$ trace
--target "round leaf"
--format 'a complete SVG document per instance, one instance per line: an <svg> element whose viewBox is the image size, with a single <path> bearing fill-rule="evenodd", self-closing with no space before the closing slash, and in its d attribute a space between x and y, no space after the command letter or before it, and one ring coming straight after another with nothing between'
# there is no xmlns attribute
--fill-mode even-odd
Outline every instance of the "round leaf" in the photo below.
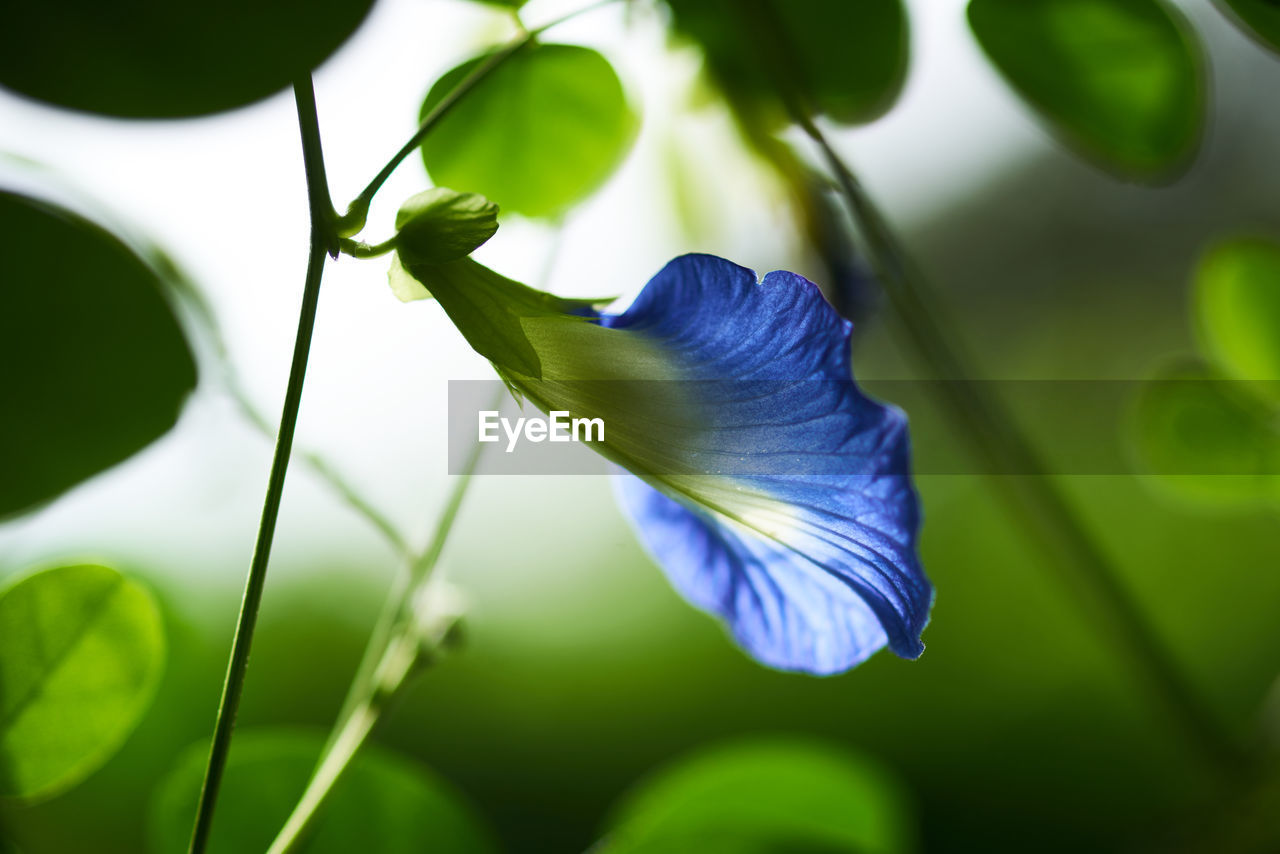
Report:
<svg viewBox="0 0 1280 854"><path fill-rule="evenodd" d="M1166 487L1194 499L1263 500L1274 492L1280 469L1280 437L1270 423L1270 413L1241 384L1226 379L1207 368L1195 365L1169 369L1144 385L1138 397L1134 417L1137 448L1147 471L1160 476Z"/></svg>
<svg viewBox="0 0 1280 854"><path fill-rule="evenodd" d="M1188 166L1199 146L1205 119L1204 61L1189 29L1162 0L971 0L968 10L969 23L984 51L1006 79L1071 147L1125 178L1154 181L1164 179Z"/></svg>
<svg viewBox="0 0 1280 854"><path fill-rule="evenodd" d="M382 854L489 854L497 849L488 831L452 788L420 766L367 746L339 781L317 821L306 850L310 854L350 854L355 851ZM285 731L259 732L239 732L232 746L207 854L237 854L267 850L305 788L324 743L322 736ZM187 751L157 791L152 806L150 837L154 854L175 854L186 850L208 753L208 743L200 742Z"/></svg>
<svg viewBox="0 0 1280 854"><path fill-rule="evenodd" d="M675 28L701 47L711 74L736 107L775 127L786 122L786 110L778 95L782 87L795 87L816 111L842 123L864 123L879 117L894 104L905 80L909 48L907 15L900 0L750 0L668 0ZM771 47L767 54L758 47L763 40Z"/></svg>
<svg viewBox="0 0 1280 854"><path fill-rule="evenodd" d="M472 189L495 201L505 210L533 217L554 217L598 188L621 162L633 139L637 121L614 70L600 53L583 47L552 44L532 44L507 59L462 100L438 124L422 145L423 162L436 184ZM454 68L433 85L423 104L423 117L488 57L480 57Z"/></svg>
<svg viewBox="0 0 1280 854"><path fill-rule="evenodd" d="M0 518L24 510L55 497L85 479L131 456L171 428L197 379L194 359L155 272L114 236L74 214L33 199L0 191L0 233L10 235L14 243L0 260L0 436Z"/></svg>
<svg viewBox="0 0 1280 854"><path fill-rule="evenodd" d="M780 851L885 853L911 851L913 841L902 793L885 771L829 745L779 740L750 742L706 751L663 771L630 794L613 816L602 851L610 854L707 851L740 854L767 854Z"/></svg>
<svg viewBox="0 0 1280 854"><path fill-rule="evenodd" d="M25 578L0 595L0 795L31 799L47 796L74 785L101 766L119 747L148 707L162 672L165 644L160 614L150 594L112 569L94 565L71 565L43 571Z"/></svg>
<svg viewBox="0 0 1280 854"><path fill-rule="evenodd" d="M129 118L166 118L202 115L247 105L290 85L294 79L320 64L359 26L374 0L223 0L217 3L174 2L170 0L130 0L116 4L86 0L51 0L6 5L4 24L0 29L0 86L61 107Z"/></svg>
<svg viewBox="0 0 1280 854"><path fill-rule="evenodd" d="M1231 10L1235 19L1262 43L1280 54L1280 4L1273 0L1218 0Z"/></svg>
<svg viewBox="0 0 1280 854"><path fill-rule="evenodd" d="M1198 269L1195 294L1195 308L1202 341L1207 354L1213 357L1227 374L1237 379L1259 381L1249 386L1272 401L1280 401L1280 243L1262 238L1238 238L1219 245L1206 254Z"/></svg>

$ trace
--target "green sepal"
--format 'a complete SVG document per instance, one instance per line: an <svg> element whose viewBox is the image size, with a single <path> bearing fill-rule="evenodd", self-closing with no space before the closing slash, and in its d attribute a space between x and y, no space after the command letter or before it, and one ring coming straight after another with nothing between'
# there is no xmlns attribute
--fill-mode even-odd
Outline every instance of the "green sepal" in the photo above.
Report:
<svg viewBox="0 0 1280 854"><path fill-rule="evenodd" d="M498 206L483 196L475 193L460 193L446 188L438 187L414 195L404 202L397 213L395 243L398 250L409 255L418 263L437 264L456 260L468 255L491 238L497 231Z"/></svg>
<svg viewBox="0 0 1280 854"><path fill-rule="evenodd" d="M503 276L469 258L462 258L441 264L425 262L402 250L399 254L399 266L438 300L453 322L476 351L490 360L500 371L517 373L527 377L538 378L542 376L541 360L526 332L523 321L532 318L542 318L553 323L569 325L586 324L591 320L582 312L594 303L589 300L564 299L532 288Z"/></svg>

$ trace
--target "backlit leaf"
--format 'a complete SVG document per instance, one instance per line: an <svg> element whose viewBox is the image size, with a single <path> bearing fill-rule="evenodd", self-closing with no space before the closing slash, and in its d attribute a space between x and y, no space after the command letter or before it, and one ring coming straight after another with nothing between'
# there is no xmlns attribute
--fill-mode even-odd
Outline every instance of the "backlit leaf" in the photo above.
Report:
<svg viewBox="0 0 1280 854"><path fill-rule="evenodd" d="M900 92L906 75L909 45L907 15L899 0L668 0L676 30L696 42L703 51L709 71L735 107L773 127L785 123L786 111L779 93L785 87L794 88L818 112L840 123L862 123L875 119L890 108Z"/></svg>
<svg viewBox="0 0 1280 854"><path fill-rule="evenodd" d="M1166 487L1194 499L1264 500L1274 492L1280 474L1280 435L1269 422L1271 413L1255 398L1249 385L1230 380L1204 366L1190 365L1168 369L1143 386L1138 398L1134 416L1137 449L1148 472L1159 476Z"/></svg>
<svg viewBox="0 0 1280 854"><path fill-rule="evenodd" d="M634 138L637 122L615 71L602 55L585 47L553 44L533 44L508 58L449 112L423 143L422 153L427 170L436 184L469 188L497 202L506 211L533 217L555 217L599 187L620 163ZM452 69L433 85L424 102L422 112L424 116L485 59L480 57Z"/></svg>
<svg viewBox="0 0 1280 854"><path fill-rule="evenodd" d="M497 850L488 830L454 790L423 767L372 747L366 747L339 781L318 819L306 850L310 854L421 854L491 854ZM279 731L239 732L232 746L207 854L241 854L265 851L280 830L306 785L325 741L321 736L304 732ZM208 754L207 743L193 745L158 789L152 804L150 837L152 854L185 853Z"/></svg>
<svg viewBox="0 0 1280 854"><path fill-rule="evenodd" d="M718 854L768 854L772 852L888 854L913 850L909 817L900 788L884 771L833 746L798 741L766 740L712 749L680 762L641 784L617 809L605 835L602 851L608 854L709 851Z"/></svg>
<svg viewBox="0 0 1280 854"><path fill-rule="evenodd" d="M149 705L163 668L165 644L160 614L150 594L112 569L94 565L75 565L46 570L24 578L0 595L0 795L31 799L45 797L72 786L100 767L120 746Z"/></svg>
<svg viewBox="0 0 1280 854"><path fill-rule="evenodd" d="M1257 381L1249 386L1271 400L1280 401L1280 243L1264 238L1244 237L1221 243L1206 254L1196 274L1195 311L1204 349L1228 375L1238 379Z"/></svg>
<svg viewBox="0 0 1280 854"><path fill-rule="evenodd" d="M1004 77L1066 143L1088 158L1126 178L1151 181L1163 180L1187 167L1199 146L1205 121L1204 63L1199 45L1181 18L1162 0L971 0L968 9L969 24L983 49Z"/></svg>

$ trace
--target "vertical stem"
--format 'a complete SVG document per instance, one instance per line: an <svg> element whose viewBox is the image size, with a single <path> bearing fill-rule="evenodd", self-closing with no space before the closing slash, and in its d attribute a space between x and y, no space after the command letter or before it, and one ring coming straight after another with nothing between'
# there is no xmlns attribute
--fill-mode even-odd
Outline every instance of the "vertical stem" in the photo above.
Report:
<svg viewBox="0 0 1280 854"><path fill-rule="evenodd" d="M799 113L796 120L821 150L870 246L872 260L910 344L927 368L938 377L945 404L965 428L972 445L984 459L1013 511L1023 517L1043 542L1055 546L1054 562L1090 601L1103 626L1136 667L1139 676L1200 753L1229 780L1248 768L1250 759L1211 712L1154 631L1106 555L1055 483L1041 456L1016 427L1011 412L976 379L966 357L936 307L926 297L890 227L848 167L807 114Z"/></svg>
<svg viewBox="0 0 1280 854"><path fill-rule="evenodd" d="M294 89L301 135L311 214L310 249L293 356L256 544L245 588L189 849L190 854L202 854L207 847L217 797L226 764L247 669L249 654L259 609L297 421L326 253L337 243L331 232L332 212L325 175L313 89L309 74L295 82Z"/></svg>
<svg viewBox="0 0 1280 854"><path fill-rule="evenodd" d="M1221 725L1150 626L1105 553L1056 484L1037 451L1017 427L1007 407L980 384L953 328L912 268L894 232L852 172L813 120L814 111L806 100L804 87L788 57L796 55L796 46L788 45L770 0L743 2L743 22L774 80L789 116L818 146L867 243L871 261L911 347L927 369L938 378L942 399L994 476L1013 514L1026 520L1066 579L1080 590L1119 649L1127 655L1154 698L1164 706L1195 749L1227 780L1236 780L1253 765L1252 759Z"/></svg>
<svg viewBox="0 0 1280 854"><path fill-rule="evenodd" d="M409 563L404 574L397 577L384 610L373 632L339 717L306 788L267 854L292 854L306 838L328 798L387 707L404 687L408 675L419 665L424 640L411 612L413 597L428 581L442 553L485 446L477 443L470 452L461 474L456 478L428 546Z"/></svg>

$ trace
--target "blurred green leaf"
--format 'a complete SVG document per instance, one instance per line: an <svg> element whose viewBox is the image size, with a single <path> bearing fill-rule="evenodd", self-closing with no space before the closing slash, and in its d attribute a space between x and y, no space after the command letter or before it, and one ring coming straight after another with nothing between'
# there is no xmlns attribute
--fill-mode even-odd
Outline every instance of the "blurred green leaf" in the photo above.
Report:
<svg viewBox="0 0 1280 854"><path fill-rule="evenodd" d="M1280 52L1280 3L1275 0L1217 0L1221 4L1225 4L1234 14L1229 16L1235 19L1260 42L1276 52Z"/></svg>
<svg viewBox="0 0 1280 854"><path fill-rule="evenodd" d="M305 849L310 854L421 854L488 854L497 850L489 832L474 812L450 786L419 765L367 746L336 785ZM208 848L209 854L242 854L266 850L284 823L308 781L325 742L321 735L294 731L239 732L233 744L219 800L218 813ZM150 819L150 841L154 854L179 854L186 850L209 748L203 741L191 747L154 794Z"/></svg>
<svg viewBox="0 0 1280 854"><path fill-rule="evenodd" d="M1262 381L1249 386L1272 400L1280 402L1280 243L1262 238L1243 237L1224 242L1209 250L1198 267L1195 288L1195 311L1202 342L1207 355L1215 359L1227 374L1237 379Z"/></svg>
<svg viewBox="0 0 1280 854"><path fill-rule="evenodd" d="M432 264L450 261L467 256L496 233L498 206L476 193L460 193L444 188L433 188L412 196L401 205L396 218L396 247L399 252L409 255L419 262Z"/></svg>
<svg viewBox="0 0 1280 854"><path fill-rule="evenodd" d="M987 55L1012 86L1078 152L1126 178L1150 181L1164 180L1187 167L1198 149L1205 121L1204 59L1191 31L1162 0L971 0L968 9L970 27Z"/></svg>
<svg viewBox="0 0 1280 854"><path fill-rule="evenodd" d="M0 518L32 508L139 451L174 426L183 402L196 383L196 365L156 273L111 234L70 212L33 199L0 191L0 231L15 241L0 260L0 366Z"/></svg>
<svg viewBox="0 0 1280 854"><path fill-rule="evenodd" d="M635 135L637 116L629 105L615 71L601 54L588 48L553 44L532 44L507 59L444 117L422 146L424 163L436 184L469 187L496 201L504 210L532 217L555 217L597 189L621 162ZM433 85L422 106L423 117L486 58L481 56L452 69Z"/></svg>
<svg viewBox="0 0 1280 854"><path fill-rule="evenodd" d="M170 0L133 0L123 3L103 3L90 0L6 3L4 25L0 30L0 86L56 106L129 118L164 118L196 116L243 106L273 94L324 61L362 23L374 0L224 0L218 3L174 2Z"/></svg>
<svg viewBox="0 0 1280 854"><path fill-rule="evenodd" d="M161 617L151 594L110 568L93 565L70 565L42 571L23 579L0 595L0 795L31 799L49 796L76 784L101 766L119 747L149 706L163 668L165 645Z"/></svg>
<svg viewBox="0 0 1280 854"><path fill-rule="evenodd" d="M795 90L819 113L844 124L869 122L888 111L899 95L907 73L909 46L907 14L899 0L745 0L667 0L676 30L701 46L710 73L738 110L772 128L785 124L787 113L779 95L786 87ZM758 47L763 40L773 48L766 53Z"/></svg>
<svg viewBox="0 0 1280 854"><path fill-rule="evenodd" d="M609 822L602 854L712 852L716 854L778 854L782 852L855 852L873 854L911 851L914 846L909 814L903 794L894 780L883 770L846 752L843 748L796 740L760 740L707 750L658 773L626 797Z"/></svg>
<svg viewBox="0 0 1280 854"><path fill-rule="evenodd" d="M1274 492L1280 460L1280 437L1271 421L1272 414L1251 395L1249 390L1200 364L1168 368L1142 387L1137 400L1134 414L1137 448L1145 466L1174 490L1191 498L1262 500Z"/></svg>

